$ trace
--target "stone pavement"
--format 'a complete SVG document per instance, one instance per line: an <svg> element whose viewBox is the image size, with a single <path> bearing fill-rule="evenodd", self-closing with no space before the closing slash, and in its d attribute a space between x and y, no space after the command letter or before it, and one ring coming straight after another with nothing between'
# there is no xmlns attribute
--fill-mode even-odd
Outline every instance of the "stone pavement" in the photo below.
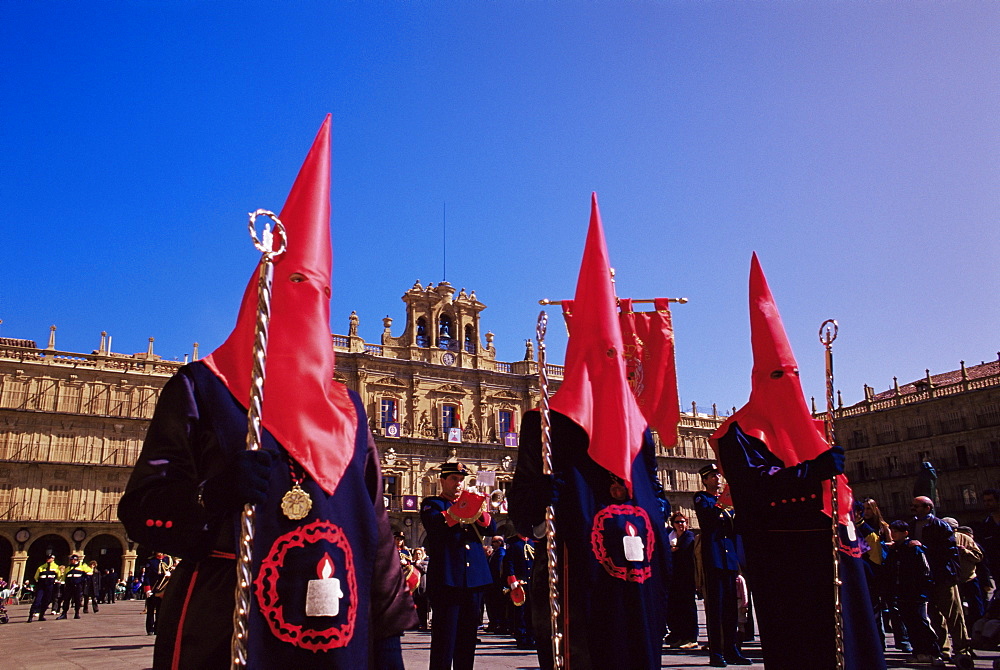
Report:
<svg viewBox="0 0 1000 670"><path fill-rule="evenodd" d="M8 607L12 622L0 626L0 667L4 670L125 670L145 669L151 667L153 638L145 635L141 601L121 601L111 605L102 605L99 613L82 615L80 620L69 619L60 621L49 618L44 622L27 623L28 604ZM483 633L477 653L476 670L532 670L538 668L535 653L516 650L509 638ZM404 658L407 669L422 670L427 667L430 638L429 633L411 632L404 637ZM707 654L703 651L671 651L663 655L663 668L707 668ZM927 665L909 665L903 662L904 654L889 652L887 656L890 668L927 668ZM979 670L993 668L993 658L1000 658L998 652L980 652L975 667ZM739 666L755 670L763 670L759 646L754 643L745 646L744 653L759 662L752 666ZM808 660L803 661L803 670L809 670Z"/></svg>

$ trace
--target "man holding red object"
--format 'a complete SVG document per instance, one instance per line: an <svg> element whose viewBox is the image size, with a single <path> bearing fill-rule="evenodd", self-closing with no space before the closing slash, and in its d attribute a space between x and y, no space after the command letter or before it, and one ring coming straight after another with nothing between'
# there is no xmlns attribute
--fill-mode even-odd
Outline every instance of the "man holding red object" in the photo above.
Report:
<svg viewBox="0 0 1000 670"><path fill-rule="evenodd" d="M470 670L473 666L484 590L493 582L483 544L483 536L491 537L496 534L496 523L485 509L486 497L463 489L469 470L460 462L446 462L440 466L440 495L427 497L421 503L421 520L427 534L425 541L428 554L427 588L433 615L429 670Z"/></svg>

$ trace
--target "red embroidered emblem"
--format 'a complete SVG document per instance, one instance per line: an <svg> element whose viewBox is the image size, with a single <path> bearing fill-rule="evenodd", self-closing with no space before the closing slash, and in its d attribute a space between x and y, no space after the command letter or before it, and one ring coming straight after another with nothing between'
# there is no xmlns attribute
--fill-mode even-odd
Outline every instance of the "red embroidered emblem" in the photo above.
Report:
<svg viewBox="0 0 1000 670"><path fill-rule="evenodd" d="M269 553L263 560L255 584L255 592L260 610L275 637L303 649L318 652L346 646L353 637L358 607L357 582L352 549L342 529L333 523L318 520L276 538ZM346 587L344 595L346 599L346 620L343 624L320 629L311 628L288 622L285 618L278 590L280 572L289 550L303 547L323 540L329 541L343 552ZM299 588L307 590L304 581Z"/></svg>
<svg viewBox="0 0 1000 670"><path fill-rule="evenodd" d="M643 508L632 505L610 505L599 511L594 517L591 534L592 551L595 557L612 577L641 584L653 575L650 564L655 546L655 534L649 516ZM624 549L618 549L618 545L623 543L626 533L625 529L630 525L635 533L635 525L631 522L644 523L645 529L644 558L642 562L624 560ZM609 552L606 540L609 535L616 548ZM623 517L633 517L632 521ZM608 526L609 520L613 523Z"/></svg>

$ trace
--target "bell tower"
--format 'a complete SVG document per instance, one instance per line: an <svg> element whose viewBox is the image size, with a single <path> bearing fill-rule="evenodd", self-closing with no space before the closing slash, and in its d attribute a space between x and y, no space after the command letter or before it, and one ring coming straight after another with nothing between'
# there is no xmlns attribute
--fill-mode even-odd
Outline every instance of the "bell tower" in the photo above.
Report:
<svg viewBox="0 0 1000 670"><path fill-rule="evenodd" d="M419 280L401 297L406 306L406 323L402 336L392 337L390 331L391 319L384 320L385 328L382 338L382 344L408 348L411 360L468 368L479 368L481 359L493 360L495 356L492 333L487 333L485 346L480 335L480 314L487 306L478 301L474 291L468 294L464 288L457 291L448 281L422 286Z"/></svg>

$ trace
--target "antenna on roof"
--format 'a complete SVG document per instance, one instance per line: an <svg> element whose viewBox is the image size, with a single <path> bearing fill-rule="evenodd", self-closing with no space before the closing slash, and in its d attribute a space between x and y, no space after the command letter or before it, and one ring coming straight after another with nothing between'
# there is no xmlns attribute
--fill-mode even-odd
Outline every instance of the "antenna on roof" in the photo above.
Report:
<svg viewBox="0 0 1000 670"><path fill-rule="evenodd" d="M446 227L446 202L443 203L442 250L442 281L446 281L446 244L447 240Z"/></svg>

